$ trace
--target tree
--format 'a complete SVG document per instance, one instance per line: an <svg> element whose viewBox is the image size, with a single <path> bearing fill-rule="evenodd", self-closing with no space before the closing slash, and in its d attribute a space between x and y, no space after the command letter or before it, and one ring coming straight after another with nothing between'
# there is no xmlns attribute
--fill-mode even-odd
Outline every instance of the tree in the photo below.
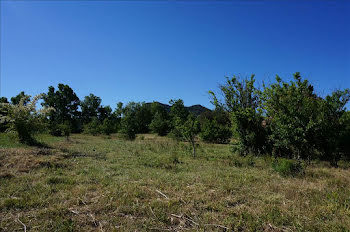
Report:
<svg viewBox="0 0 350 232"><path fill-rule="evenodd" d="M2 119L4 120L0 121L0 132L5 132L8 127L8 123L6 119L8 117L6 117L8 113L8 108L7 110L6 104L8 104L9 103L6 97L1 97L0 100L0 118L4 118Z"/></svg>
<svg viewBox="0 0 350 232"><path fill-rule="evenodd" d="M179 117L178 116L175 120L175 131L176 129L185 141L189 142L192 148L192 154L195 159L196 155L196 149L195 138L197 134L198 134L200 130L198 121L193 114L189 114L184 122L182 121L184 120Z"/></svg>
<svg viewBox="0 0 350 232"><path fill-rule="evenodd" d="M329 161L334 166L336 166L342 155L348 156L350 150L348 144L350 140L350 119L345 107L350 99L350 90L348 89L342 91L340 90L335 91L330 95L326 96L326 97L322 102L320 107L318 103L318 121L317 125L321 128L315 131L316 148L321 152L321 159Z"/></svg>
<svg viewBox="0 0 350 232"><path fill-rule="evenodd" d="M43 101L42 106L55 108L55 111L51 111L48 117L49 127L51 133L55 135L61 135L62 133L57 126L57 125L66 123L67 121L72 127L72 132L79 132L81 125L79 124L80 114L78 110L80 104L80 100L72 89L67 85L62 84L58 84L58 88L55 92L55 88L51 86L48 88L48 92L43 97Z"/></svg>
<svg viewBox="0 0 350 232"><path fill-rule="evenodd" d="M90 96L85 96L84 100L81 103L82 119L84 124L89 123L94 117L98 117L101 103L101 98L98 97L93 94L88 95Z"/></svg>
<svg viewBox="0 0 350 232"><path fill-rule="evenodd" d="M137 103L135 106L135 115L137 123L137 133L147 133L150 131L149 126L152 120L152 114L151 107L149 104L145 104L144 102L142 103Z"/></svg>
<svg viewBox="0 0 350 232"><path fill-rule="evenodd" d="M150 129L154 132L161 136L163 136L167 135L170 129L168 112L166 110L163 106L156 102L153 102L151 106L151 109L153 117L152 121L150 125Z"/></svg>
<svg viewBox="0 0 350 232"><path fill-rule="evenodd" d="M216 110L212 112L210 111L206 112L199 116L201 131L199 135L202 140L206 142L215 143L228 143L232 135L231 129L231 125L229 115L228 113L218 109L216 109Z"/></svg>
<svg viewBox="0 0 350 232"><path fill-rule="evenodd" d="M1 121L9 121L9 129L16 132L18 136L19 141L27 144L32 145L36 143L33 136L36 132L40 130L42 118L49 112L54 110L53 108L49 108L45 107L39 110L36 109L36 104L38 100L43 96L41 95L36 95L30 102L30 96L26 95L16 104L0 103L7 108L8 115L2 117Z"/></svg>
<svg viewBox="0 0 350 232"><path fill-rule="evenodd" d="M137 109L141 106L138 105L140 105L139 103L131 102L121 109L122 113L121 124L121 132L126 135L128 139L132 140L136 138L136 134L138 130L138 124L136 116Z"/></svg>
<svg viewBox="0 0 350 232"><path fill-rule="evenodd" d="M116 129L115 127L117 125L113 122L114 121L108 118L105 118L103 121L102 125L100 126L101 132L107 135L109 135L117 130Z"/></svg>
<svg viewBox="0 0 350 232"><path fill-rule="evenodd" d="M84 132L90 134L94 135L94 136L100 133L101 131L101 124L97 117L93 117L90 122L84 125Z"/></svg>
<svg viewBox="0 0 350 232"><path fill-rule="evenodd" d="M26 98L30 95L26 95L24 91L21 92L17 95L16 96L11 98L11 103L14 105L20 104L18 103L22 100L20 99L25 99L23 103L25 106L30 100L30 98Z"/></svg>
<svg viewBox="0 0 350 232"><path fill-rule="evenodd" d="M5 97L1 97L0 99L0 103L9 103L7 98Z"/></svg>
<svg viewBox="0 0 350 232"><path fill-rule="evenodd" d="M255 78L253 74L251 77L240 80L235 76L231 79L227 78L226 83L220 86L220 90L224 97L222 101L218 99L214 92L209 91L213 99L212 102L216 107L218 109L224 110L230 114L232 122L233 130L238 139L238 144L237 149L240 154L245 155L250 153L259 154L266 152L267 149L266 144L266 133L262 125L263 117L263 112L261 106L261 91L255 87Z"/></svg>
<svg viewBox="0 0 350 232"><path fill-rule="evenodd" d="M343 152L341 141L342 135L347 134L344 132L345 124L342 120L346 110L345 106L350 101L350 89L336 91L324 98L320 97L314 92L314 88L308 81L301 78L300 73L294 73L294 79L290 83L284 82L277 75L275 83L264 89L264 104L268 121L267 125L269 132L269 142L272 148L273 154L289 158L310 160L315 158L329 161L335 167Z"/></svg>
<svg viewBox="0 0 350 232"><path fill-rule="evenodd" d="M170 123L171 135L176 138L180 138L183 136L177 132L180 132L174 128L176 128L176 124L180 122L184 123L186 121L189 114L189 111L185 108L184 103L182 99L177 99L179 100L172 100L169 102L171 106L169 115L170 117Z"/></svg>
<svg viewBox="0 0 350 232"><path fill-rule="evenodd" d="M101 122L102 122L106 119L110 119L111 120L113 116L112 113L112 109L109 105L107 106L102 106L98 108L98 117Z"/></svg>

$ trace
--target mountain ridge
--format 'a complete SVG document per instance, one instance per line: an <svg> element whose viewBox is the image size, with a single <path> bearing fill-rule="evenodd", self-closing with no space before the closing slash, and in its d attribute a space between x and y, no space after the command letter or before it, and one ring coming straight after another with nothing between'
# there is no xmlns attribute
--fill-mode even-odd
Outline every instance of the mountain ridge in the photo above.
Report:
<svg viewBox="0 0 350 232"><path fill-rule="evenodd" d="M199 104L194 104L196 105L186 106L184 107L190 112L197 116L198 116L203 113L207 111L211 111L211 110ZM152 103L156 103L160 105L166 109L169 113L171 106L167 104L166 104L156 101L153 102L149 102L144 104L151 105Z"/></svg>

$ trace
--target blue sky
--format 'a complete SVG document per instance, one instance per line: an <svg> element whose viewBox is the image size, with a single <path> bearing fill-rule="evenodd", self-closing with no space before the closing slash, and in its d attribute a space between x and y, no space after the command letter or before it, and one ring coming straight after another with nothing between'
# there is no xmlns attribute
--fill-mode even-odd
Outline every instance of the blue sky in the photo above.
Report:
<svg viewBox="0 0 350 232"><path fill-rule="evenodd" d="M267 1L193 1L182 1L34 1L1 1L1 95L9 98L23 90L32 95L47 91L48 86L63 83L70 85L81 99L90 93L100 96L104 105L110 105L114 108L118 101L151 101L155 100L166 103L171 99L183 98L185 105L200 104L211 108L207 91L213 90L229 76L234 74L247 75L255 73L258 81L273 81L276 74L288 80L296 70L312 82L320 94L326 94L335 89L350 87L350 1L312 0L279 1L275 0Z"/></svg>

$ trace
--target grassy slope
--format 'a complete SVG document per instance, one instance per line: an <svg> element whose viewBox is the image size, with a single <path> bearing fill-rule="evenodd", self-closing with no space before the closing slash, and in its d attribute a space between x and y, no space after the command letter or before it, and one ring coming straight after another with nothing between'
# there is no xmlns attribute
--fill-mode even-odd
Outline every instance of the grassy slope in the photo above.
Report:
<svg viewBox="0 0 350 232"><path fill-rule="evenodd" d="M350 231L350 171L346 169L337 169L316 165L307 168L305 177L284 178L270 170L270 161L259 157L253 161L231 155L229 145L216 145L200 144L198 158L192 159L185 145L171 140L150 135L132 142L113 138L75 135L67 142L64 138L40 137L41 141L49 145L52 149L27 147L16 143L4 135L0 135L0 194L0 231L24 230L19 220L26 225L28 231L163 231L167 230L174 231L222 231L224 227L236 231Z"/></svg>

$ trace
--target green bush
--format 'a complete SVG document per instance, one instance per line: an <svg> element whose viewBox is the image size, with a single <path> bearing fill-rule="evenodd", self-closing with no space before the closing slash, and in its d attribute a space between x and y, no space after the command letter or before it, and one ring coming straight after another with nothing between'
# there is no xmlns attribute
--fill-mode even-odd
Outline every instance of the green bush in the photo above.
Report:
<svg viewBox="0 0 350 232"><path fill-rule="evenodd" d="M254 154L258 155L267 152L267 135L264 127L262 126L263 116L261 92L255 85L255 79L253 74L251 77L240 80L235 76L231 79L227 78L226 84L220 86L221 95L225 96L223 100L218 99L214 92L210 91L213 99L212 102L217 108L226 111L230 114L232 123L232 130L237 138L238 145L236 147L236 151L240 153L241 155Z"/></svg>
<svg viewBox="0 0 350 232"><path fill-rule="evenodd" d="M273 161L272 166L273 170L280 174L280 175L285 177L288 176L293 176L304 175L304 167L300 161L285 159L281 159L283 158L279 159L276 159Z"/></svg>
<svg viewBox="0 0 350 232"><path fill-rule="evenodd" d="M92 122L90 122L84 126L84 132L89 134L96 135L100 133L101 131L101 124L99 120L95 117L93 117L91 121Z"/></svg>

